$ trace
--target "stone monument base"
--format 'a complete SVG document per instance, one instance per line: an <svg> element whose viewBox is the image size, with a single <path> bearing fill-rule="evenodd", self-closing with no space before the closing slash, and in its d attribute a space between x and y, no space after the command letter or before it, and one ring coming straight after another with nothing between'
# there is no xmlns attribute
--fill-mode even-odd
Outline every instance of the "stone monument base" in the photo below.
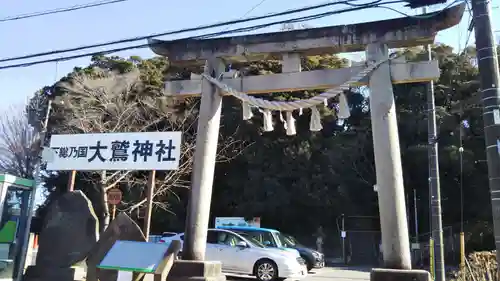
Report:
<svg viewBox="0 0 500 281"><path fill-rule="evenodd" d="M67 281L84 280L84 276L78 269L74 268L51 268L36 266L28 266L22 280L25 281L55 281L53 280L62 281Z"/></svg>
<svg viewBox="0 0 500 281"><path fill-rule="evenodd" d="M372 270L370 276L370 281L431 281L431 277L429 272L424 270L409 270L391 269L377 268Z"/></svg>
<svg viewBox="0 0 500 281"><path fill-rule="evenodd" d="M174 263L167 277L167 281L225 281L226 279L225 275L221 272L221 262L211 261L196 261L182 260L178 260L174 262Z"/></svg>

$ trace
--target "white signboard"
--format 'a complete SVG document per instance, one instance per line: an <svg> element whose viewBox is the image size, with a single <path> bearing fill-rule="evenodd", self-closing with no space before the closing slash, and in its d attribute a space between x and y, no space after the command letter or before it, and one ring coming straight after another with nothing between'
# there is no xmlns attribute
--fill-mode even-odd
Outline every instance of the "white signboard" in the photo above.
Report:
<svg viewBox="0 0 500 281"><path fill-rule="evenodd" d="M47 170L176 170L179 165L182 132L139 132L135 133L113 133L93 134L51 135L50 148L48 152L44 152L44 156L47 163Z"/></svg>
<svg viewBox="0 0 500 281"><path fill-rule="evenodd" d="M123 271L118 271L117 281L132 281L133 279L133 272Z"/></svg>
<svg viewBox="0 0 500 281"><path fill-rule="evenodd" d="M157 268L164 258L170 244L160 243L153 243L133 241L116 241L113 246L101 262L97 267L101 269L135 272L154 273Z"/></svg>

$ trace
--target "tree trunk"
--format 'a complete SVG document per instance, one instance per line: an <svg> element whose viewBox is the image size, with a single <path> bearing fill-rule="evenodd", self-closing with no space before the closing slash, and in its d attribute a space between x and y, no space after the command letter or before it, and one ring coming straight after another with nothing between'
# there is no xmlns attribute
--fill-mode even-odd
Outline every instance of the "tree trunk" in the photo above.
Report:
<svg viewBox="0 0 500 281"><path fill-rule="evenodd" d="M106 189L106 170L103 170L101 176L101 182L100 187L102 206L102 219L101 217L102 229L101 227L102 232L106 230L110 222L110 216L109 207Z"/></svg>

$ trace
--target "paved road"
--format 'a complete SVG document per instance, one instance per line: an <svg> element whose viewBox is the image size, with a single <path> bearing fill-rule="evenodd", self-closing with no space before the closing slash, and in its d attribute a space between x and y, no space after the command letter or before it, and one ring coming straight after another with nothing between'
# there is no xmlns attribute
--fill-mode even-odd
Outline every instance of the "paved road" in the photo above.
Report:
<svg viewBox="0 0 500 281"><path fill-rule="evenodd" d="M354 268L350 269L342 268L327 267L311 271L306 278L302 279L304 281L326 281L330 280L339 281L362 281L369 280L370 276L369 269Z"/></svg>
<svg viewBox="0 0 500 281"><path fill-rule="evenodd" d="M342 268L327 267L320 269L316 269L309 273L307 277L299 281L326 281L330 280L335 281L366 281L370 279L369 269L354 268L350 269ZM240 281L257 280L254 278L231 277L227 275L227 280L232 281Z"/></svg>

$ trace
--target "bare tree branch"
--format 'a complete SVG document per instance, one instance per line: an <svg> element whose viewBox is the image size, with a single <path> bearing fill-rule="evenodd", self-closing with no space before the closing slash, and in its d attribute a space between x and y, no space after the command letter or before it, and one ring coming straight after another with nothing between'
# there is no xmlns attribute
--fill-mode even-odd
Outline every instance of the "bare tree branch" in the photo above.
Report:
<svg viewBox="0 0 500 281"><path fill-rule="evenodd" d="M37 157L38 159L39 148L37 136L33 128L29 125L27 116L23 107L12 107L0 117L0 171L25 178L33 178Z"/></svg>
<svg viewBox="0 0 500 281"><path fill-rule="evenodd" d="M166 131L182 131L183 137L179 169L172 171L158 171L155 184L154 205L159 208L168 209L168 198L172 196L177 197L174 191L183 188L189 188L192 169L196 138L196 133L199 99L185 99L184 104L185 108L178 110L173 102L157 91L149 91L147 86L143 85L138 70L123 74L114 73L96 69L95 75L76 75L69 80L58 84L57 88L68 93L58 97L54 101L54 110L58 116L63 116L64 121L57 129L57 133L102 133L125 132ZM141 171L118 171L104 177L95 173L88 173L85 178L99 188L102 196L106 196L106 191L115 186L119 186L130 191L125 197L119 209L124 211L131 212L145 203L144 192L147 182L147 176ZM248 144L236 139L236 131L231 135L221 135L219 139L217 161L226 162L241 154L243 150Z"/></svg>

